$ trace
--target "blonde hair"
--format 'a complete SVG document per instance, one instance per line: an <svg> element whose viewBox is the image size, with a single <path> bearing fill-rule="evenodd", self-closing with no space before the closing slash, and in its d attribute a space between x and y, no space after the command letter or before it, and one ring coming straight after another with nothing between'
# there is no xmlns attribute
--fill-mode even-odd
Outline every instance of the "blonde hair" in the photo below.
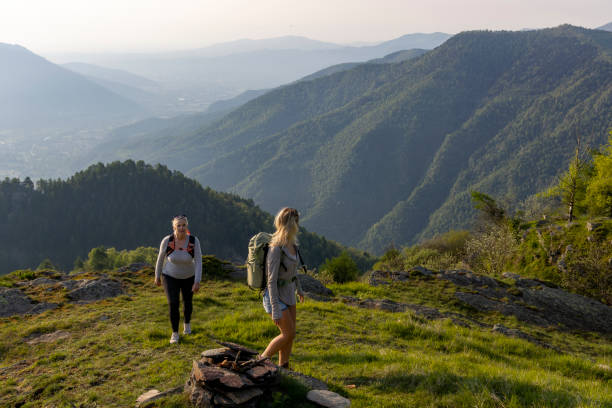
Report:
<svg viewBox="0 0 612 408"><path fill-rule="evenodd" d="M186 227L188 227L189 223L187 218L186 215L178 215L174 217L173 218L171 223L174 231L176 228L177 223L182 220L184 220L186 225ZM187 228L187 233L189 234L189 230Z"/></svg>
<svg viewBox="0 0 612 408"><path fill-rule="evenodd" d="M299 214L297 210L293 208L285 207L280 210L275 217L274 224L276 228L276 232L272 236L270 244L272 246L288 246L296 243L296 238L299 228L298 224L299 222Z"/></svg>

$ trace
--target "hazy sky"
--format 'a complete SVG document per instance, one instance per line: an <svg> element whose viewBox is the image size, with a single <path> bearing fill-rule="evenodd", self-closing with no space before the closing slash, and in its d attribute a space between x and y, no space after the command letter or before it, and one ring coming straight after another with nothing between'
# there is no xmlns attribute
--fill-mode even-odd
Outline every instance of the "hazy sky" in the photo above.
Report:
<svg viewBox="0 0 612 408"><path fill-rule="evenodd" d="M612 21L612 0L326 0L92 0L0 0L0 42L20 44L38 53L118 51L152 51L194 48L242 38L260 39L288 35L298 35L320 40L340 43L384 41L407 33L440 31L450 33L475 29L511 29L550 27L565 23L594 28Z"/></svg>

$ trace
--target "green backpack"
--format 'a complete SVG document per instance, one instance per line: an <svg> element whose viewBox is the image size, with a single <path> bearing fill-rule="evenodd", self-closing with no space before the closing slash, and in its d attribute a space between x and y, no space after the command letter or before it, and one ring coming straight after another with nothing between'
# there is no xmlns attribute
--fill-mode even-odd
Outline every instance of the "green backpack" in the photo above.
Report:
<svg viewBox="0 0 612 408"><path fill-rule="evenodd" d="M248 248L247 267L247 284L251 289L262 290L267 286L266 260L272 236L272 234L264 232L260 232L250 239ZM300 252L297 246L295 248L305 274L306 272L306 268ZM281 261L280 267L287 269L283 262Z"/></svg>
<svg viewBox="0 0 612 408"><path fill-rule="evenodd" d="M250 239L248 248L247 267L247 284L252 289L263 290L266 286L266 258L272 234L264 232L260 232Z"/></svg>

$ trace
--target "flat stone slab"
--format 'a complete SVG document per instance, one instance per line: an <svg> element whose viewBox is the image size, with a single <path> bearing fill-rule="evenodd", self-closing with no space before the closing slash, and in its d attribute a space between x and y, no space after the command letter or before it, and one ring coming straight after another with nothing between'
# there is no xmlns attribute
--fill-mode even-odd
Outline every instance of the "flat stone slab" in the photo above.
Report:
<svg viewBox="0 0 612 408"><path fill-rule="evenodd" d="M315 403L324 407L331 408L341 408L350 407L350 400L334 392L327 390L312 390L307 393L307 399Z"/></svg>
<svg viewBox="0 0 612 408"><path fill-rule="evenodd" d="M71 337L71 333L65 331L59 330L52 333L49 333L36 336L26 341L27 344L33 345L43 343L50 343L61 339L65 339Z"/></svg>
<svg viewBox="0 0 612 408"><path fill-rule="evenodd" d="M140 395L137 399L136 403L136 407L143 407L147 405L147 404L151 402L169 395L181 392L183 389L183 387L175 387L175 388L162 392L156 389L152 389Z"/></svg>
<svg viewBox="0 0 612 408"><path fill-rule="evenodd" d="M327 384L320 380L310 376L291 370L283 368L280 368L280 374L287 377L291 378L300 383L310 390L328 390Z"/></svg>

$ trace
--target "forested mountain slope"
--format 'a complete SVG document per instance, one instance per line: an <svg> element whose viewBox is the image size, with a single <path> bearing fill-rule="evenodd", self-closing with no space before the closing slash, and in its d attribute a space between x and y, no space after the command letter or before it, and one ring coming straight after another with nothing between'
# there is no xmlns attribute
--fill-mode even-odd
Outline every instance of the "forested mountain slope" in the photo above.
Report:
<svg viewBox="0 0 612 408"><path fill-rule="evenodd" d="M142 162L126 161L107 165L96 164L66 180L40 180L35 188L30 180L7 179L0 183L0 274L19 268L35 267L46 257L62 268L71 268L76 257L85 258L92 247L102 245L119 249L129 249L141 246L158 246L163 236L171 232L171 219L175 214L188 214L191 231L200 239L203 252L237 260L245 260L249 237L260 231L274 231L272 216L256 207L251 200L240 199L236 196L203 188L199 183L163 166L153 167ZM344 247L303 230L300 236L304 257L310 267L316 267L327 258L338 255Z"/></svg>
<svg viewBox="0 0 612 408"><path fill-rule="evenodd" d="M594 147L604 143L612 118L612 33L566 26L551 29L522 32L466 32L457 35L423 57L396 64L368 64L310 81L302 81L270 92L250 102L201 132L185 137L168 147L162 139L145 153L148 160L158 160L186 171L204 184L252 198L265 209L271 210L288 203L304 210L306 226L328 237L378 252L391 243L403 245L446 229L467 226L472 216L468 191L474 189L517 200L544 189L565 166L573 151L576 132L582 133L583 142Z"/></svg>

